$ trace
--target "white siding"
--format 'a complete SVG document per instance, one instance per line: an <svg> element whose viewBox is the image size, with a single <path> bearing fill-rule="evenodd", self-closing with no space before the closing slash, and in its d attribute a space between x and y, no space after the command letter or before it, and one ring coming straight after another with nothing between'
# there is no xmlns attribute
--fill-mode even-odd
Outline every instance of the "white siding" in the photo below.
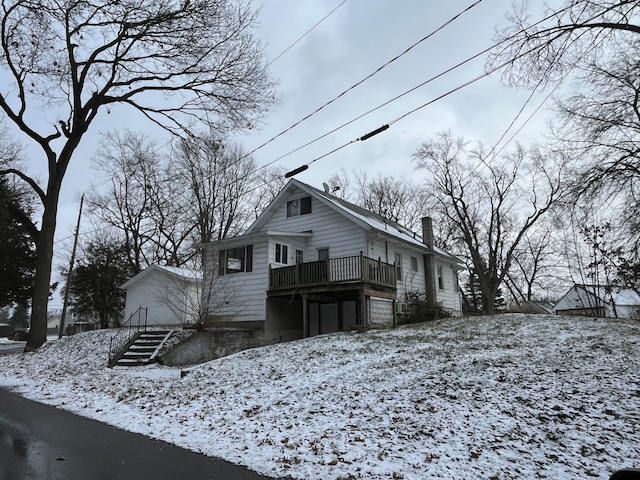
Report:
<svg viewBox="0 0 640 480"><path fill-rule="evenodd" d="M209 314L217 317L228 316L230 320L245 321L266 319L266 292L268 287L267 250L268 243L266 239L259 242L252 243L253 247L253 262L252 272L237 273L217 276L217 248L215 244L206 245L208 263L206 272L207 278L215 277L214 291L209 302Z"/></svg>
<svg viewBox="0 0 640 480"><path fill-rule="evenodd" d="M369 300L369 320L370 326L375 327L393 326L393 303L387 300L371 297Z"/></svg>
<svg viewBox="0 0 640 480"><path fill-rule="evenodd" d="M583 309L587 310L605 306L603 301L598 299L593 293L587 293L584 289L580 288L572 287L568 293L554 306L553 313L557 313L558 311Z"/></svg>
<svg viewBox="0 0 640 480"><path fill-rule="evenodd" d="M313 198L312 203L312 213L291 217L286 217L286 201L274 214L261 230L296 232L313 231L313 236L306 239L304 255L306 261L317 261L317 249L329 247L330 257L337 257L357 255L366 250L365 230L335 211ZM294 195L290 198L298 198L305 195Z"/></svg>
<svg viewBox="0 0 640 480"><path fill-rule="evenodd" d="M594 287L588 286L583 288L573 286L565 295L554 307L552 311L555 314L570 314L573 309L575 314L581 314L580 310L584 310L584 315L590 310L597 311L600 307L606 317L633 318L638 318L640 315L640 305L619 305L613 306L610 301L598 299L593 292Z"/></svg>
<svg viewBox="0 0 640 480"><path fill-rule="evenodd" d="M399 302L406 301L405 293L416 292L425 293L424 251L412 248L411 246L383 240L373 240L368 243L368 256L372 258L378 258L390 264L394 264L396 254L400 254L402 265L402 278L397 278L397 297ZM457 281L456 271L451 267L451 261L436 257L434 263L434 276L432 280L436 294L436 301L442 304L443 308L457 315L461 315L461 305ZM443 278L443 289L439 289L437 267L442 266ZM411 256L417 259L417 272L411 269Z"/></svg>
<svg viewBox="0 0 640 480"><path fill-rule="evenodd" d="M192 323L195 315L194 306L186 296L193 295L193 290L197 289L196 285L189 286L183 281L159 271L153 271L126 289L125 313L124 320L128 320L131 315L138 310L140 306L147 308L147 325L181 325Z"/></svg>
<svg viewBox="0 0 640 480"><path fill-rule="evenodd" d="M302 250L304 253L304 261L311 261L307 256L307 248L305 238L295 237L296 238L291 238L279 236L274 236L269 239L268 250L268 262L272 267L276 268L288 265L295 265L295 250ZM288 249L288 258L286 264L279 264L275 262L276 254L275 256L276 243L283 245L287 245Z"/></svg>
<svg viewBox="0 0 640 480"><path fill-rule="evenodd" d="M461 303L456 271L451 267L451 263L437 258L435 260L434 277L436 296L436 302L441 304L444 309L449 311L454 315L458 316L461 315ZM442 267L443 283L443 288L439 289L438 274L438 267Z"/></svg>

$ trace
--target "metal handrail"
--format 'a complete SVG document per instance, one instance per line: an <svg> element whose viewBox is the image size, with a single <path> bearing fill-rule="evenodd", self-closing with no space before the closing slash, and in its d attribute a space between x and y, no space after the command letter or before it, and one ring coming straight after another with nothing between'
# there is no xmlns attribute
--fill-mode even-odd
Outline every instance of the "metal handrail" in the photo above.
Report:
<svg viewBox="0 0 640 480"><path fill-rule="evenodd" d="M146 331L147 327L147 307L140 306L136 311L132 313L128 319L123 323L115 335L112 336L110 340L108 365L110 365L123 347L130 341L132 337L140 331Z"/></svg>

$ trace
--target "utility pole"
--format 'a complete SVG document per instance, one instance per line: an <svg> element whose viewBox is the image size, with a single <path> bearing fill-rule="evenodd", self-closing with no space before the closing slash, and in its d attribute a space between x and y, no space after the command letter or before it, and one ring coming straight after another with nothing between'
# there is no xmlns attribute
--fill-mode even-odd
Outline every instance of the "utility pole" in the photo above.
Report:
<svg viewBox="0 0 640 480"><path fill-rule="evenodd" d="M79 230L83 206L84 194L81 197L79 212L76 227L72 251L64 296L63 305L59 327L58 339L62 338L65 325L65 319L68 302L70 283L72 272L74 265L77 246L78 240Z"/></svg>

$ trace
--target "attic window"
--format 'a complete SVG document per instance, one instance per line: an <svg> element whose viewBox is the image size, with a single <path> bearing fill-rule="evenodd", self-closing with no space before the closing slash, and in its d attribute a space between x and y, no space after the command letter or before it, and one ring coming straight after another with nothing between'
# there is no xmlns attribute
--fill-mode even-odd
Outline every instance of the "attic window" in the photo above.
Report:
<svg viewBox="0 0 640 480"><path fill-rule="evenodd" d="M287 217L291 217L300 215L304 215L312 213L312 201L311 196L308 196L297 199L291 200L287 202Z"/></svg>

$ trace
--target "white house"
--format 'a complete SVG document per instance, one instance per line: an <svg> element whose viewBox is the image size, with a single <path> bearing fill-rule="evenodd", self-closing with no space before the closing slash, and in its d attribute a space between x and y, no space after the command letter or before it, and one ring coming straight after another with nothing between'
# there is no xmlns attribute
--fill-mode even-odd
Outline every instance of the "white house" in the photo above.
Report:
<svg viewBox="0 0 640 480"><path fill-rule="evenodd" d="M577 284L572 286L553 308L553 313L560 315L582 315L596 317L640 318L640 297L637 292L630 289Z"/></svg>
<svg viewBox="0 0 640 480"><path fill-rule="evenodd" d="M205 280L214 278L216 296L209 303L209 321L226 326L257 328L264 332L264 344L355 328L393 325L406 314L408 295L415 292L425 296L430 305L438 304L455 316L462 313L457 273L462 268L460 260L433 245L431 219L424 218L422 237L391 221L299 181L292 179L243 235L206 244L204 249L207 262L204 270Z"/></svg>
<svg viewBox="0 0 640 480"><path fill-rule="evenodd" d="M126 291L125 310L124 320L125 322L141 308L146 310L146 322L148 326L177 326L197 323L202 299L202 274L189 269L158 265L154 264L146 268L120 287Z"/></svg>

